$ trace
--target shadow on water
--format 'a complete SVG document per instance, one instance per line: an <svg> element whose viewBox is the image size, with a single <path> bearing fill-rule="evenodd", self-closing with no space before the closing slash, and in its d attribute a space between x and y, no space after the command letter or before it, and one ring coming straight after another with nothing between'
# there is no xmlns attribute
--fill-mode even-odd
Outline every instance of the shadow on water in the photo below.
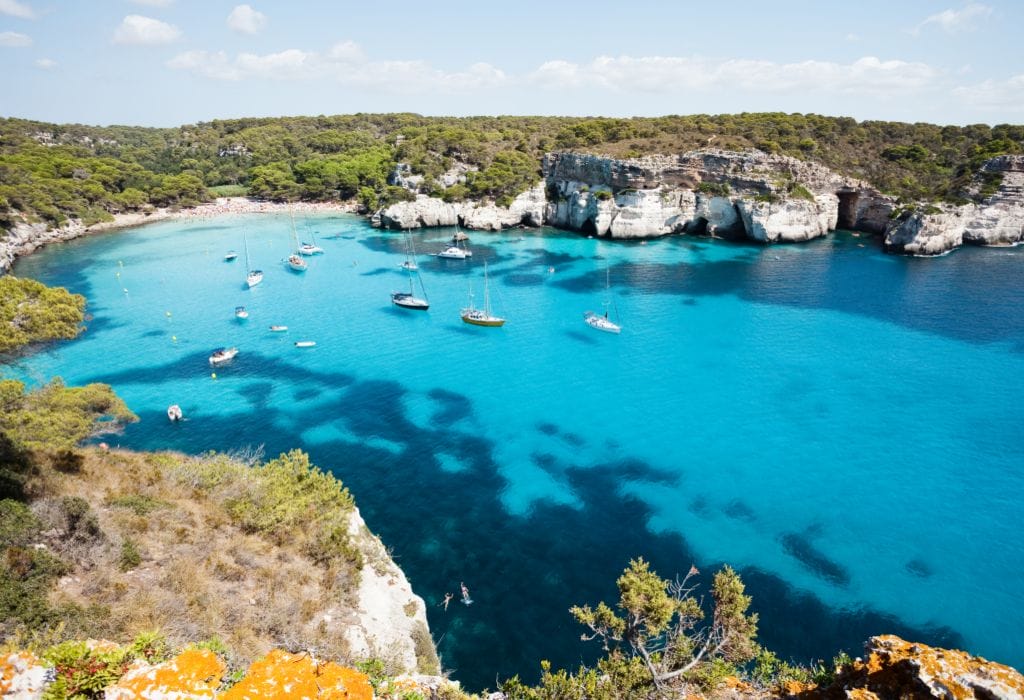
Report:
<svg viewBox="0 0 1024 700"><path fill-rule="evenodd" d="M1009 340L1017 351L1024 352L1024 316L1013 311L1020 297L1020 258L985 249L967 248L938 260L882 255L856 248L839 240L802 243L799 248L780 247L768 249L744 245L738 258L673 263L643 262L618 263L610 269L611 284L619 293L678 295L694 299L710 296L733 295L750 301L803 308L824 309L867 317L976 344ZM604 287L604 272L596 268L584 274L552 280L552 284L570 293L591 294ZM951 289L971 313L952 313L947 305Z"/></svg>
<svg viewBox="0 0 1024 700"><path fill-rule="evenodd" d="M354 438L305 445L316 463L332 469L358 497L360 508L371 529L380 535L427 604L431 627L447 668L470 689L481 689L516 674L535 681L540 659L549 659L557 667L574 667L581 661L593 661L599 649L579 642L580 629L566 612L572 604L615 600L615 580L631 557L643 556L666 578L687 570L692 562L705 571L705 586L716 566L695 560L683 535L648 531L651 508L622 489L623 484L675 483L677 478L636 459L582 466L563 463L548 453L533 453L532 461L567 484L578 507L540 501L524 516L509 515L500 498L506 485L494 456L495 443L485 437L453 427L474 413L470 398L440 387L425 394L434 404L428 425L415 425L404 409L407 388L395 381L358 381L346 376L264 361L251 375L260 381L242 391L257 410L241 422L237 417L191 411L190 420L181 426L170 425L160 411L144 414L142 424L129 426L121 442L139 449L180 449L191 453L265 443L268 456L302 444L298 435L282 426L300 425L304 429L335 425L344 427ZM783 656L803 660L842 649L855 653L869 635L888 631L928 643L959 646L961 637L948 628L912 628L894 617L867 610L835 610L775 576L756 569L740 569L761 619L761 641ZM295 416L276 410L268 400L271 382L289 382L293 391L321 387L320 402ZM194 355L165 366L96 377L119 382L160 381L202 366L206 356ZM835 567L803 539L792 543L792 553L811 567ZM464 580L476 602L471 606L440 607L445 592L456 592ZM539 423L537 431L572 444L580 438L552 423ZM462 467L457 471L446 470L436 455L451 455ZM392 450L374 446L373 438L398 446ZM731 507L740 518L748 514L739 501ZM698 496L691 509L707 509Z"/></svg>

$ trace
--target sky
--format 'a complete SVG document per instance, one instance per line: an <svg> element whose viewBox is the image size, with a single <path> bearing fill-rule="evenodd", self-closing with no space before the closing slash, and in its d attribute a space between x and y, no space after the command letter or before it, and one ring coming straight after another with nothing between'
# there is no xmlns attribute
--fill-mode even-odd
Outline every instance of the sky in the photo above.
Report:
<svg viewBox="0 0 1024 700"><path fill-rule="evenodd" d="M646 116L778 111L943 124L1024 123L1024 0L858 0L654 1L450 0L381 1L323 0L117 0L0 0L0 115L66 123L172 126L221 118L404 111L430 115L569 115Z"/></svg>

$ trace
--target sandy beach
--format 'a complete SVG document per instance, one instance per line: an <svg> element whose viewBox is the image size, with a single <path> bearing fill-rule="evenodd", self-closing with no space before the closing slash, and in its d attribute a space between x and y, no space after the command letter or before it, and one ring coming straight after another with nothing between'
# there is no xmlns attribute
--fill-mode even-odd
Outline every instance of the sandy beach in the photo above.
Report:
<svg viewBox="0 0 1024 700"><path fill-rule="evenodd" d="M149 212L120 213L114 215L113 221L99 223L88 227L85 232L94 232L131 227L163 220L178 219L211 218L232 214L271 213L286 213L290 210L295 213L318 212L355 213L358 209L358 204L354 202L296 202L291 204L258 200L245 197L220 198L194 207L179 209L160 208Z"/></svg>

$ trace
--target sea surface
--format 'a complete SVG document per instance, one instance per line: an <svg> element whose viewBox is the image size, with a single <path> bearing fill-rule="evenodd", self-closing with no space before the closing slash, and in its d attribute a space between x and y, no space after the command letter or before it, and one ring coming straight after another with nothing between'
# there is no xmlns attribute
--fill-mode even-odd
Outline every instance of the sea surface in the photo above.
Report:
<svg viewBox="0 0 1024 700"><path fill-rule="evenodd" d="M142 420L108 441L136 449L231 450L264 444L268 456L299 446L351 488L370 528L380 535L425 601L444 666L473 690L517 674L534 681L542 659L571 668L599 652L569 615L570 605L616 599L615 579L632 557L642 556L669 579L697 565L706 592L714 571L727 562L740 572L760 616L760 640L781 655L804 662L858 649L871 634L894 633L929 643L963 647L997 661L1024 667L1024 424L1024 249L965 249L935 260L883 255L876 239L844 232L806 244L764 247L682 237L639 243L603 241L548 229L471 235L472 260L452 261L424 255L444 248L451 228L412 234L430 307L426 313L393 308L388 293L407 287L404 235L373 230L359 216L313 215L297 220L300 238L314 236L327 253L312 259L304 275L286 269L290 227L287 216L255 215L160 223L56 245L18 262L14 274L68 287L88 297L89 327L79 340L54 345L3 371L36 383L60 374L68 383L109 382ZM472 283L481 304L486 260L494 311L509 321L499 330L467 326L458 317ZM621 336L602 334L583 324L583 311L602 309L607 277ZM266 281L250 291L244 287L245 261L223 262L227 249L243 250L243 232ZM225 344L241 349L232 365L210 370L207 355ZM439 605L465 581L475 603ZM171 425L164 414L169 404L180 403L188 420ZM236 305L248 307L248 321L235 320ZM288 324L288 333L269 333L270 324Z"/></svg>

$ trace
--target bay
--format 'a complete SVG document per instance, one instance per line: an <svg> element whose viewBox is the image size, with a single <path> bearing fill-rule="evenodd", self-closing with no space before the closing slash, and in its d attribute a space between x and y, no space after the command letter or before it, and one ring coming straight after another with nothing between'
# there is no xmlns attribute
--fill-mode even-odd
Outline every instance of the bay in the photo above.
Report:
<svg viewBox="0 0 1024 700"><path fill-rule="evenodd" d="M610 242L547 229L497 234L473 232L469 261L418 258L431 309L425 313L393 308L388 293L406 288L403 235L372 230L361 217L316 214L299 218L300 238L314 232L327 254L312 258L304 275L286 269L290 230L287 216L258 215L164 222L53 246L18 262L13 272L87 295L91 317L85 335L23 359L4 372L37 383L59 374L69 383L108 381L142 419L113 440L133 449L228 450L264 445L268 456L298 446L349 485L370 528L380 535L425 601L444 665L473 690L515 674L535 680L541 658L569 668L595 656L567 611L571 605L615 598L614 580L632 557L643 556L666 578L698 566L706 588L715 569L727 562L741 573L760 616L760 641L784 656L804 661L857 650L869 634L896 633L920 641L962 647L1003 663L1024 665L1024 619L1020 589L1024 563L1019 495L1024 487L1024 437L1018 412L1024 388L1024 250L965 249L938 260L884 256L873 239L844 232L802 245L764 247L677 236L648 242ZM509 320L501 330L467 326L458 319L472 282L480 302L483 260L487 260L495 312ZM601 334L583 324L583 311L601 309L607 268L622 335ZM264 284L246 290L243 260L223 262L227 249L242 250L243 231ZM442 250L453 230L436 228L411 236L420 254ZM224 344L241 349L234 363L211 371L206 356ZM471 606L439 604L464 581L476 602ZM188 420L171 425L164 410L180 403ZM239 304L251 313L243 323L233 315ZM288 333L269 333L271 324L289 325ZM314 348L295 348L297 340L316 340Z"/></svg>

